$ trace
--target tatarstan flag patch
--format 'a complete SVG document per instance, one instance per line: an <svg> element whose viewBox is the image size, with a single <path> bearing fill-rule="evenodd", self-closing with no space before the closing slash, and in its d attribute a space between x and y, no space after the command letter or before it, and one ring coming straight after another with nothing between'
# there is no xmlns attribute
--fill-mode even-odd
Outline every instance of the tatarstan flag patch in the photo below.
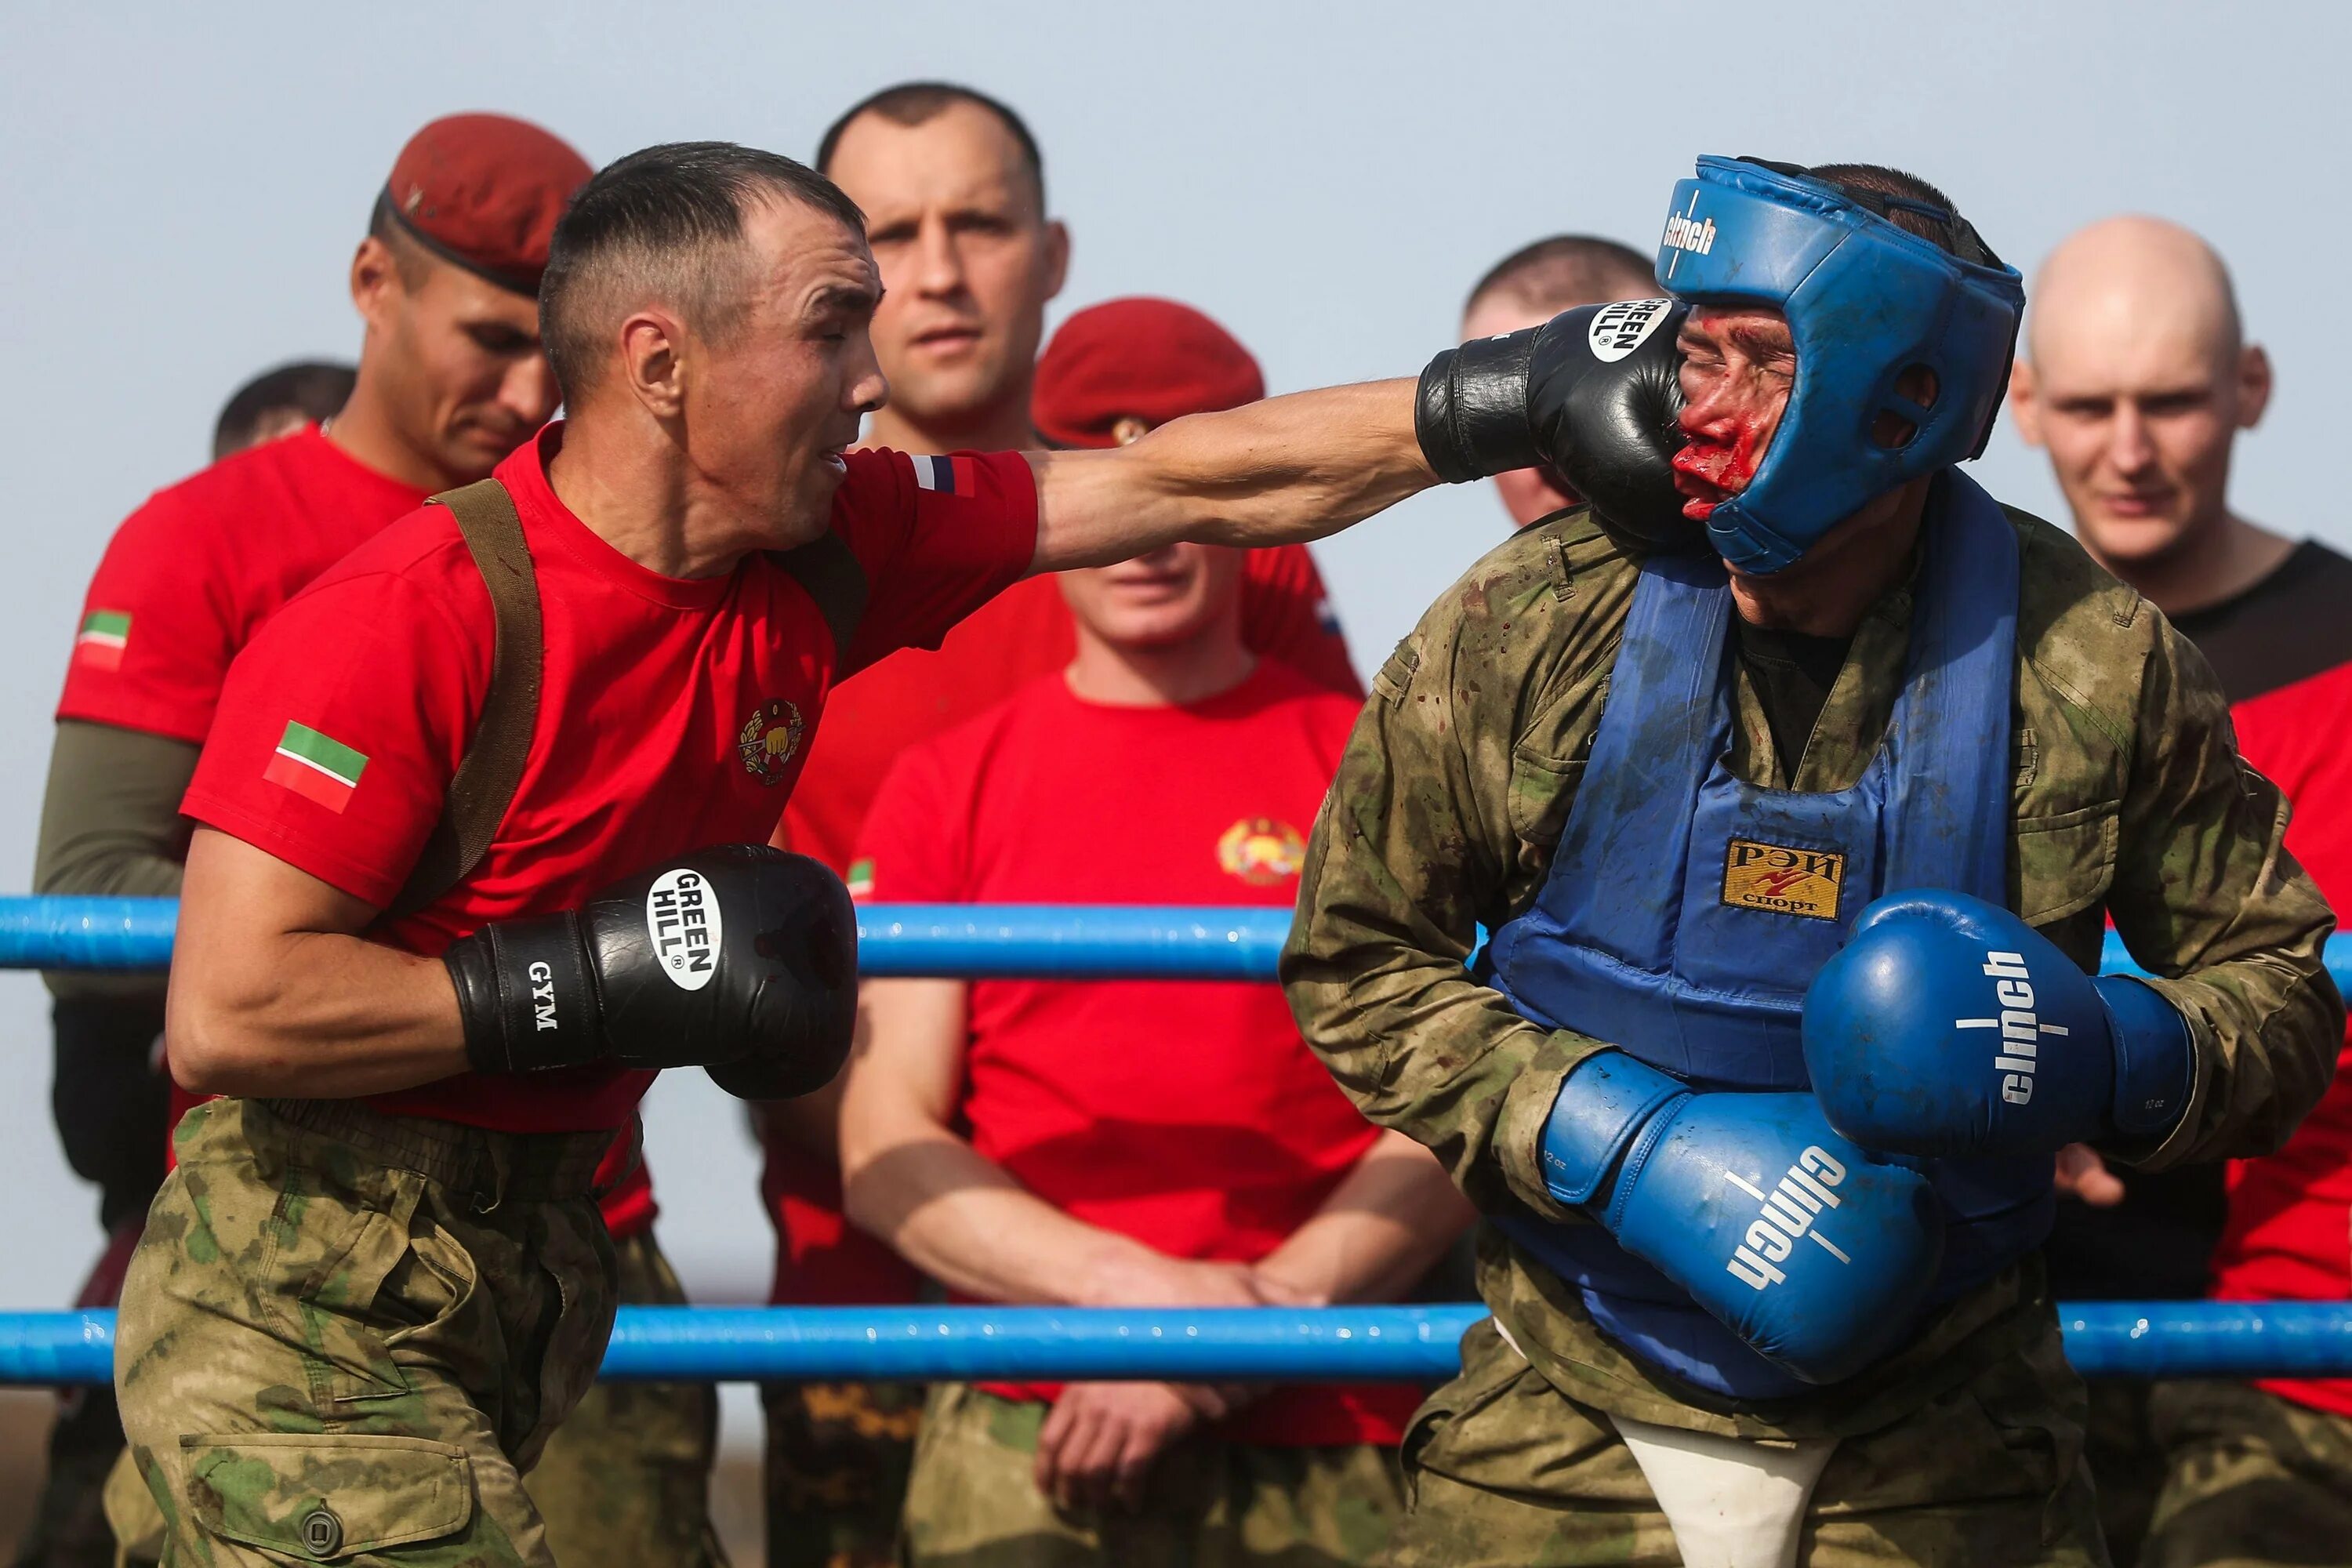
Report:
<svg viewBox="0 0 2352 1568"><path fill-rule="evenodd" d="M976 496L978 488L973 458L967 455L949 456L914 455L911 459L918 487L925 490L967 498Z"/></svg>
<svg viewBox="0 0 2352 1568"><path fill-rule="evenodd" d="M340 815L345 809L369 760L366 755L320 731L290 721L266 769L263 776Z"/></svg>
<svg viewBox="0 0 2352 1568"><path fill-rule="evenodd" d="M76 638L75 658L97 669L111 671L120 668L133 619L129 612L94 609L86 616Z"/></svg>

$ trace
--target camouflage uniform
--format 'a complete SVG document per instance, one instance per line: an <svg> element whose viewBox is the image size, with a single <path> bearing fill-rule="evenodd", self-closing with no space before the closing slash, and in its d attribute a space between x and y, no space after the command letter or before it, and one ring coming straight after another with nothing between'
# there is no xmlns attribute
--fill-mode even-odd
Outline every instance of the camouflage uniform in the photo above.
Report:
<svg viewBox="0 0 2352 1568"><path fill-rule="evenodd" d="M520 1477L588 1386L613 1322L614 1254L591 1189L610 1133L509 1134L377 1113L355 1102L226 1100L192 1109L174 1133L178 1166L157 1198L126 1282L119 1331L117 1389L132 1461L162 1518L165 1564L278 1563L314 1560L546 1568L555 1561Z"/></svg>
<svg viewBox="0 0 2352 1568"><path fill-rule="evenodd" d="M898 1534L927 1388L918 1382L777 1384L763 1386L767 1568L889 1568L898 1562Z"/></svg>
<svg viewBox="0 0 2352 1568"><path fill-rule="evenodd" d="M526 1481L526 1490L542 1516L549 1545L563 1568L715 1568L728 1561L709 1521L709 1485L715 1455L718 1416L716 1389L708 1384L600 1383L593 1384L551 1437ZM682 1305L688 1298L649 1230L614 1242L618 1261L617 1300L628 1305Z"/></svg>
<svg viewBox="0 0 2352 1568"><path fill-rule="evenodd" d="M1139 1510L1063 1515L1037 1490L1034 1471L1038 1436L1050 1407L1042 1401L1004 1399L959 1383L933 1386L918 1441L904 1522L904 1561L957 1568L1222 1568L1260 1563L1283 1568L1336 1568L1371 1562L1385 1544L1401 1505L1394 1458L1371 1444L1309 1448L1231 1444L1199 1436L1174 1446L1154 1462Z"/></svg>
<svg viewBox="0 0 2352 1568"><path fill-rule="evenodd" d="M1516 534L1451 589L1382 667L1315 831L1283 975L1305 1036L1366 1114L1431 1146L1481 1209L1580 1222L1549 1195L1537 1156L1544 1121L1568 1071L1605 1042L1531 1024L1463 970L1481 922L1491 929L1526 910L1541 890L1591 747L1637 571L1580 511ZM2189 1021L2199 1064L2191 1106L2161 1146L2110 1152L2149 1168L2275 1149L2328 1082L2344 1013L2320 957L2332 917L2282 844L2285 802L2238 758L2224 701L2201 659L2149 605L2048 524L2011 512L2021 551L2013 725L2013 907L2085 968L2095 967L2108 915ZM1622 1549L1572 1532L1541 1544L1510 1518L1638 1501L1643 1489L1597 1412L1729 1436L1846 1438L1807 1517L1818 1561L2102 1562L2080 1459L2083 1391L2054 1352L2054 1318L2036 1267L2015 1267L1937 1312L1916 1342L1859 1379L1766 1408L1715 1403L1622 1352L1591 1324L1573 1289L1491 1236L1481 1291L1552 1399L1515 1373L1507 1402L1472 1410L1501 1375L1490 1350L1426 1405L1405 1454L1422 1486L1399 1552L1403 1561L1615 1562ZM1897 691L1913 604L1906 581L1866 614L1804 755L1790 769L1742 673L1730 765L1744 779L1812 792L1845 788L1870 760ZM1977 1542L1969 1527L1985 1480L1971 1464L1934 1462L1925 1476L1887 1458L1989 1448L1988 1419L2028 1466L2043 1511L2038 1549ZM1832 1551L1832 1516L1856 1521L1877 1557ZM1448 1428L1475 1420L1475 1442Z"/></svg>
<svg viewBox="0 0 2352 1568"><path fill-rule="evenodd" d="M2169 1464L2139 1560L2142 1568L2295 1568L2352 1561L2352 1418L2312 1408L2266 1391L2237 1383L2180 1382L2155 1384L2149 1398L2150 1420Z"/></svg>

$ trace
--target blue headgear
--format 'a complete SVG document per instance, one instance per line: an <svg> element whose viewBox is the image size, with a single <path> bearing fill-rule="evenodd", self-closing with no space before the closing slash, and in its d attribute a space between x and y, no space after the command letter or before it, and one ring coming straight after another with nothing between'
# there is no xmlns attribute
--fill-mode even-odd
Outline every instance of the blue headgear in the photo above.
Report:
<svg viewBox="0 0 2352 1568"><path fill-rule="evenodd" d="M1832 526L1880 493L1983 451L2005 388L2024 301L2021 274L1999 261L1958 215L1928 204L1846 191L1785 165L1710 156L1698 159L1696 178L1679 182L1658 253L1655 274L1667 293L1690 303L1776 308L1785 315L1795 343L1795 387L1760 467L1745 490L1715 508L1706 525L1718 553L1748 572L1774 572L1795 561ZM1888 210L1915 212L1944 226L1957 255L1888 221ZM1896 380L1914 365L1932 370L1937 394L1927 407L1896 394ZM1873 422L1883 411L1908 423L1914 434L1892 449L1874 440Z"/></svg>

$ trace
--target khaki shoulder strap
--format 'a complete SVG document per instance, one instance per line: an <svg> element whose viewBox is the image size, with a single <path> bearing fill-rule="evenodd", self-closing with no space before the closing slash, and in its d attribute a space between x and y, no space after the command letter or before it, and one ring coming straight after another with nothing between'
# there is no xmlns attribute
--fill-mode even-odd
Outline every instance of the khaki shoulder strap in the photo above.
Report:
<svg viewBox="0 0 2352 1568"><path fill-rule="evenodd" d="M421 909L451 889L478 864L516 794L529 754L540 707L543 656L541 609L533 564L511 497L498 479L487 479L430 498L429 503L448 507L488 592L495 621L493 668L481 717L447 791L443 812L408 880L386 912L401 916Z"/></svg>
<svg viewBox="0 0 2352 1568"><path fill-rule="evenodd" d="M835 647L836 661L846 662L851 643L867 604L868 585L863 566L838 534L829 531L815 540L789 551L766 552L771 562L796 579L811 596L824 616Z"/></svg>

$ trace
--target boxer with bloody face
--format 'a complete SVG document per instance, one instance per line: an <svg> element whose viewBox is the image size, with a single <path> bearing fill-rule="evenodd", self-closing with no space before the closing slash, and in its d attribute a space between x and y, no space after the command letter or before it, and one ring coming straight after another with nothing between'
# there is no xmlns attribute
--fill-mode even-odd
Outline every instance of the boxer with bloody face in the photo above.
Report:
<svg viewBox="0 0 2352 1568"><path fill-rule="evenodd" d="M1445 593L1379 674L1311 842L1283 975L1306 1037L1367 1116L1432 1148L1486 1217L1479 1288L1495 1316L1465 1339L1463 1374L1425 1404L1402 1446L1412 1507L1390 1551L1394 1563L2106 1563L2041 1250L2053 1214L2051 1152L2073 1137L2150 1170L2273 1146L2325 1086L2342 1013L2318 960L2330 917L2299 870L2281 888L2277 791L2237 764L2221 692L2177 636L2060 531L1995 503L1958 468L1980 450L2006 386L2023 288L1937 191L1894 170L1709 158L1676 190L1656 260L1662 300L1588 310L1441 354L1423 375L1416 426L1433 471L1455 483L1547 457L1592 505L1523 530ZM2109 919L2158 983L2090 978ZM2241 1002L2290 970L2294 996Z"/></svg>

